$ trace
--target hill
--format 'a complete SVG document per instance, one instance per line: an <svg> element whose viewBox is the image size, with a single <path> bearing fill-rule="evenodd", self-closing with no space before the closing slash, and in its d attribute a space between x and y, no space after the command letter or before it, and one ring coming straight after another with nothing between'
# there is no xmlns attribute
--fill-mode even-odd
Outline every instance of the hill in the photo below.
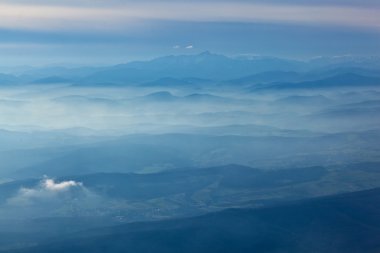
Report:
<svg viewBox="0 0 380 253"><path fill-rule="evenodd" d="M380 188L365 191L289 203L261 209L232 209L191 218L153 222L135 223L83 232L63 238L56 239L39 246L17 251L7 251L11 252L49 252L53 253L64 252L113 252L137 252L141 253L150 252L164 253L177 252L205 252L209 253L218 252L323 252L331 253L336 252L380 252L380 215L378 211L380 207Z"/></svg>

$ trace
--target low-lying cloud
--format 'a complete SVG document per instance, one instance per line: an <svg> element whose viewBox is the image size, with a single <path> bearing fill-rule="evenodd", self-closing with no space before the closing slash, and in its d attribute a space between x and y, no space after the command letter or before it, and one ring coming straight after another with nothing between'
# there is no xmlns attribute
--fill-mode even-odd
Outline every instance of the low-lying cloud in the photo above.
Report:
<svg viewBox="0 0 380 253"><path fill-rule="evenodd" d="M8 200L8 204L13 206L14 205L20 206L21 205L32 205L37 202L49 202L59 200L57 201L63 200L65 194L67 198L67 194L72 195L70 194L82 195L87 192L82 183L70 180L70 181L55 182L55 179L45 178L35 187L31 188L22 188L18 191L17 195L13 197Z"/></svg>
<svg viewBox="0 0 380 253"><path fill-rule="evenodd" d="M0 207L0 216L8 218L15 218L22 219L44 217L53 217L55 216L64 217L85 216L91 214L93 215L96 209L99 215L103 214L99 210L107 209L108 205L106 200L96 193L84 186L83 183L72 180L62 181L59 182L47 177L43 179L33 187L22 187Z"/></svg>
<svg viewBox="0 0 380 253"><path fill-rule="evenodd" d="M63 191L68 190L73 187L81 187L83 186L82 183L73 181L72 180L68 181L64 181L59 183L57 183L52 179L45 179L44 183L43 184L46 190L55 191Z"/></svg>

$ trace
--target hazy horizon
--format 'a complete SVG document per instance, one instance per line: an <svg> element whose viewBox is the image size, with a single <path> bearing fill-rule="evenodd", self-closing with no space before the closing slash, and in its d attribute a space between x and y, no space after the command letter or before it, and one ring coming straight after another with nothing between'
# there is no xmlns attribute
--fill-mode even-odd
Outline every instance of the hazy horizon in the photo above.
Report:
<svg viewBox="0 0 380 253"><path fill-rule="evenodd" d="M149 59L164 55L194 52L201 52L207 50L228 55L268 55L289 58L308 58L318 56L351 55L379 56L378 45L380 41L379 14L380 6L376 1L327 1L323 0L307 1L207 1L194 1L190 3L183 1L135 1L131 0L105 1L32 1L14 1L4 0L0 5L0 14L3 20L0 26L0 52L3 61L11 65L42 65L58 63L66 63L86 65L113 64L134 60Z"/></svg>

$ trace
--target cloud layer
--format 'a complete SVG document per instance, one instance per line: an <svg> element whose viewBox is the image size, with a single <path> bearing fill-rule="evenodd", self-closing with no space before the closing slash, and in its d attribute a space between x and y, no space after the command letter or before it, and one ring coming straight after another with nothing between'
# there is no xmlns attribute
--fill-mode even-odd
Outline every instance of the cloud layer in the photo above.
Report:
<svg viewBox="0 0 380 253"><path fill-rule="evenodd" d="M131 2L115 5L106 6L108 7L86 4L80 6L74 5L51 5L43 4L37 5L4 3L0 4L0 15L2 20L0 27L10 29L25 29L48 30L62 29L75 30L124 30L129 28L134 29L144 24L144 22L158 20L196 22L247 22L292 23L326 25L334 25L354 27L364 27L379 30L380 18L377 8L343 6L317 5L272 4L241 2L209 2L192 3L186 2Z"/></svg>
<svg viewBox="0 0 380 253"><path fill-rule="evenodd" d="M183 52L208 50L225 54L256 54L289 57L300 57L322 55L337 55L346 54L379 55L380 28L379 2L370 0L251 0L210 0L202 1L166 0L162 1L144 0L82 0L74 1L50 0L5 0L0 2L0 51L4 64L19 65L33 65L62 63L89 64L116 64L127 61L153 58L159 56ZM185 50L189 44L194 44L194 50Z"/></svg>

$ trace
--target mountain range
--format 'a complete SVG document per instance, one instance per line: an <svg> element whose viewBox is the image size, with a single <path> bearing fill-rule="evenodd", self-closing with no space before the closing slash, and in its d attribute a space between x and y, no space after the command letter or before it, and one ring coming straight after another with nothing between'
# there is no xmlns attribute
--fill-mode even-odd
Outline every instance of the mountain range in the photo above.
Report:
<svg viewBox="0 0 380 253"><path fill-rule="evenodd" d="M357 85L361 83L370 84L378 84L379 79L372 77L378 75L378 64L376 59L353 58L349 61L322 59L305 61L284 59L271 57L242 57L234 58L212 53L207 51L196 55L176 55L162 57L147 61L137 61L113 66L68 68L64 67L30 68L24 71L0 75L0 83L4 85L25 84L31 83L36 84L73 83L80 86L102 85L133 85L170 87L183 86L199 86L220 84L229 85L245 85L265 83L272 83L271 88L307 87L328 86L333 82L340 83L334 85ZM276 85L277 82L286 83ZM373 65L365 63L370 61ZM326 79L319 80L322 76ZM347 77L347 73L352 74ZM297 82L293 84L287 82ZM359 61L361 65L357 66Z"/></svg>

